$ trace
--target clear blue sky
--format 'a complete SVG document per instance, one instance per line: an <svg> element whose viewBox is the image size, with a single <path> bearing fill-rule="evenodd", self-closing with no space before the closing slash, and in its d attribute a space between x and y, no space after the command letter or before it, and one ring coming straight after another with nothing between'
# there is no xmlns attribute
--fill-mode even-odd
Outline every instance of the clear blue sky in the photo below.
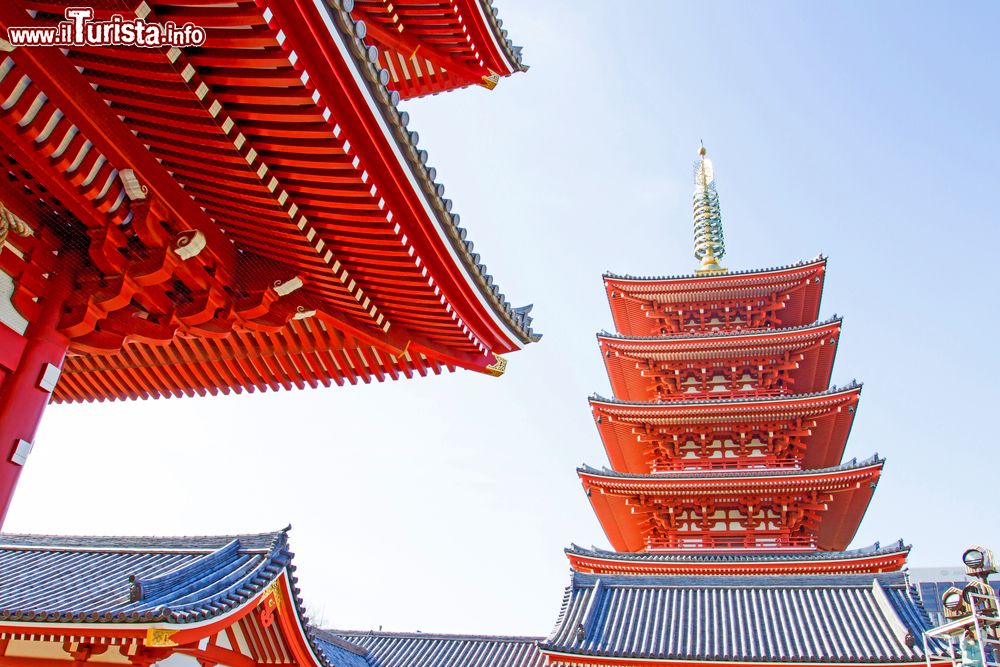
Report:
<svg viewBox="0 0 1000 667"><path fill-rule="evenodd" d="M384 385L223 398L49 408L5 529L12 531L115 534L187 534L269 530L293 523L292 542L307 603L330 625L342 628L546 634L556 618L569 570L561 550L570 543L607 545L573 472L578 463L607 463L585 399L592 392L610 392L593 333L612 326L600 278L604 269L638 274L687 272L695 268L690 246L691 163L702 138L715 162L731 268L772 267L825 253L831 257L821 317L842 313L846 323L833 380L866 382L847 456L885 455L889 463L854 545L904 538L914 544L911 565L957 565L962 548L974 541L1000 548L996 508L998 378L995 201L999 176L997 3L609 2L497 0L505 26L524 50L532 71L501 82L496 91L468 90L406 104L422 142L490 270L516 304L533 302L543 342L513 356L502 380L466 373Z"/></svg>

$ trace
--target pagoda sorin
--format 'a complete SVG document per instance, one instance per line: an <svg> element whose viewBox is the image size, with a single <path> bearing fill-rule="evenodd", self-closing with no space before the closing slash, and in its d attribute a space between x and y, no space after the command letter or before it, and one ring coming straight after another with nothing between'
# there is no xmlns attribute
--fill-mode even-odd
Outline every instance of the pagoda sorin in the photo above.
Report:
<svg viewBox="0 0 1000 667"><path fill-rule="evenodd" d="M572 547L567 553L575 571L602 574L741 574L872 573L900 570L909 549L902 544L846 551L867 508L883 466L882 458L841 462L861 393L860 384L830 388L831 373L841 333L839 317L818 321L826 263L825 257L776 269L731 272L720 265L725 249L712 164L702 147L695 169L694 246L702 267L692 276L643 278L606 274L604 280L617 332L597 335L615 398L591 397L591 408L612 469L580 468L579 477L614 551Z"/></svg>

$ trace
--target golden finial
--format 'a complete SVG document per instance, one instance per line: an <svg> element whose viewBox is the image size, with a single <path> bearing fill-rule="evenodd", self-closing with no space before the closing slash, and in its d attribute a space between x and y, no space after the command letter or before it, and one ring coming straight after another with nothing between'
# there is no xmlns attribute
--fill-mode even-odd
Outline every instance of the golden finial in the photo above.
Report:
<svg viewBox="0 0 1000 667"><path fill-rule="evenodd" d="M725 253L725 249L719 201L715 183L713 166L711 160L707 158L707 152L703 144L698 151L699 159L695 164L695 188L693 197L694 231L694 255L702 264L696 273L714 273L727 271L718 263Z"/></svg>

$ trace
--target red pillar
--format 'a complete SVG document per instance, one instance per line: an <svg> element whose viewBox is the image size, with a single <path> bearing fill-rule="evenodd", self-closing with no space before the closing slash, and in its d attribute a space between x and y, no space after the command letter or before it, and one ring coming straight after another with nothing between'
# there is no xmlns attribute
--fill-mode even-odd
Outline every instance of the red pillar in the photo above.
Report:
<svg viewBox="0 0 1000 667"><path fill-rule="evenodd" d="M69 341L57 328L62 310L71 289L71 277L67 266L72 258L65 254L58 263L58 268L50 277L49 288L41 299L39 314L28 326L24 334L25 344L15 367L0 385L0 528L3 523L24 462L33 444L36 430L62 367Z"/></svg>

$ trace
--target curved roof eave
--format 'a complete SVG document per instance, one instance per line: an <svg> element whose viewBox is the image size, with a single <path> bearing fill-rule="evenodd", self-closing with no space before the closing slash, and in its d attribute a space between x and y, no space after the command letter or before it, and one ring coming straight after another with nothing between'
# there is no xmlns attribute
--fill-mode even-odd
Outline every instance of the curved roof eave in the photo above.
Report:
<svg viewBox="0 0 1000 667"><path fill-rule="evenodd" d="M440 236L445 240L451 253L458 258L463 275L493 319L503 329L516 347L540 340L541 334L534 332L531 326L530 306L516 307L511 305L473 249L473 243L466 239L467 232L460 224L460 215L451 213L452 201L444 197L445 187L435 180L437 170L427 166L427 151L416 148L420 136L408 128L409 114L397 108L400 100L399 94L389 89L386 84L389 80L389 72L377 66L377 50L369 49L355 30L356 21L349 14L349 0L314 0L318 7L330 13L333 26L340 32L335 37L345 42L366 87L374 110L385 124L387 138L393 141L404 159L401 165L417 183L416 193L424 203Z"/></svg>

